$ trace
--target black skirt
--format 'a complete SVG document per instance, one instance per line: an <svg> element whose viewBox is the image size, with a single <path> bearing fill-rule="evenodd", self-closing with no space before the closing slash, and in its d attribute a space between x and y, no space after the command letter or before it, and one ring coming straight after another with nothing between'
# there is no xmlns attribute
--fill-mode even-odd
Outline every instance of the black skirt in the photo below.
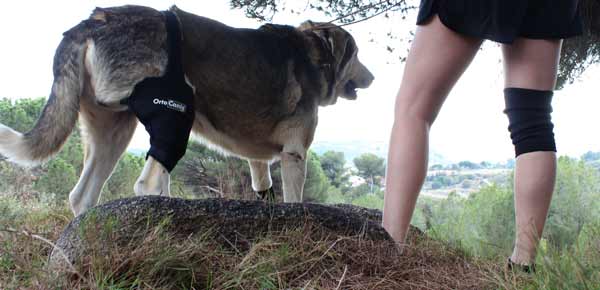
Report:
<svg viewBox="0 0 600 290"><path fill-rule="evenodd" d="M433 16L437 14L444 25L453 30L464 35L505 43L512 43L514 39L519 37L535 39L559 39L571 37L581 34L583 29L577 0L422 0L420 6L417 22L418 26L424 24Z"/></svg>

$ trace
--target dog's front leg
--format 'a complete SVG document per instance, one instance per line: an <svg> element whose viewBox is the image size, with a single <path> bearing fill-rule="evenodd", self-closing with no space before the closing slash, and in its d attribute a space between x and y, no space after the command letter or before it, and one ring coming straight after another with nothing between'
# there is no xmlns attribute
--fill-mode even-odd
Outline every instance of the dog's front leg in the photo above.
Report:
<svg viewBox="0 0 600 290"><path fill-rule="evenodd" d="M306 164L307 150L303 148L299 148L295 146L291 148L284 146L284 150L281 154L281 168L283 187L284 202L302 202L303 189L306 176Z"/></svg>
<svg viewBox="0 0 600 290"><path fill-rule="evenodd" d="M252 180L252 188L256 193L258 198L262 199L266 199L272 202L274 201L274 196L272 188L272 180L270 172L269 163L259 161L249 160L250 171Z"/></svg>
<svg viewBox="0 0 600 290"><path fill-rule="evenodd" d="M170 196L170 175L169 173L160 162L156 161L152 156L148 156L144 167L141 174L135 184L134 191L137 196L150 195Z"/></svg>

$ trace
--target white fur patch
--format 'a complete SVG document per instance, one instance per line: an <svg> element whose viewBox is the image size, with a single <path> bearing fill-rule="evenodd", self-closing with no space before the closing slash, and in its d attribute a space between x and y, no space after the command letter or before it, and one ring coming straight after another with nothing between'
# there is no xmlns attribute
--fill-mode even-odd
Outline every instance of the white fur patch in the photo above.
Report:
<svg viewBox="0 0 600 290"><path fill-rule="evenodd" d="M118 86L112 82L110 76L112 72L109 61L103 59L98 55L94 41L90 39L87 42L87 48L85 56L85 67L90 76L90 81L96 97L96 100L102 104L115 106L117 111L127 110L127 106L118 105L121 100L132 93L134 88L133 84L126 86Z"/></svg>
<svg viewBox="0 0 600 290"><path fill-rule="evenodd" d="M32 160L27 148L24 144L23 139L23 134L20 133L4 125L0 124L0 155L5 156L10 161L19 164L23 166L34 166L44 161L42 160Z"/></svg>

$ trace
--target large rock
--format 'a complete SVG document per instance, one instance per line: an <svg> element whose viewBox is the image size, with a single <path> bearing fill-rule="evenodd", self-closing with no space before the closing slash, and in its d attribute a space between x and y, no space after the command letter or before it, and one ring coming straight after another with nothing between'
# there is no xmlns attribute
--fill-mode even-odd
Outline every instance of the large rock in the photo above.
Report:
<svg viewBox="0 0 600 290"><path fill-rule="evenodd" d="M330 206L317 204L270 204L260 201L225 200L220 199L189 200L152 196L146 196L117 200L94 208L73 220L66 228L56 243L58 248L53 251L50 258L50 267L56 269L65 269L65 260L77 265L80 258L91 250L97 251L102 249L90 249L89 236L94 236L96 248L98 238L109 237L127 243L148 229L160 224L169 232L181 237L185 237L195 233L209 232L226 244L234 243L236 247L270 232L293 229L310 225L317 225L333 235L360 235L363 239L380 240L390 240L389 236L380 225L381 212L347 205Z"/></svg>

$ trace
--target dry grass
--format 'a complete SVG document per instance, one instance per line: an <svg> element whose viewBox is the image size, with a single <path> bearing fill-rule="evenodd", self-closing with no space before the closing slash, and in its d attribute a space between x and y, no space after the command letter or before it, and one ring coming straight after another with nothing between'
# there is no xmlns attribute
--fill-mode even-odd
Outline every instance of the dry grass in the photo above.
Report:
<svg viewBox="0 0 600 290"><path fill-rule="evenodd" d="M44 269L46 260L52 249L48 243L32 236L36 235L52 241L57 239L64 227L68 224L72 215L66 207L48 206L42 202L35 202L31 200L20 200L0 195L0 289L45 289L51 280L49 274Z"/></svg>
<svg viewBox="0 0 600 290"><path fill-rule="evenodd" d="M222 239L214 239L216 230L185 237L178 237L165 230L166 224L147 229L129 241L117 241L112 233L117 225L108 223L99 228L85 231L87 240L97 244L92 249L105 249L90 251L75 267L76 273L60 274L46 270L47 258L52 248L50 244L32 235L36 234L49 240L55 240L69 220L70 214L65 206L49 206L39 203L17 201L0 197L0 267L0 289L560 289L559 284L571 289L594 289L591 283L598 281L597 254L584 253L576 257L589 256L588 260L571 262L563 256L550 258L548 264L542 264L540 273L532 277L505 271L503 258L488 260L478 260L442 242L433 240L415 232L410 236L409 243L402 254L391 242L365 240L360 237L343 237L331 235L317 225L307 224L301 228L269 233L252 241L224 243ZM599 233L592 233L582 249L597 249ZM583 263L581 270L568 271L575 263Z"/></svg>
<svg viewBox="0 0 600 290"><path fill-rule="evenodd" d="M317 226L308 224L301 228L267 234L253 241L242 243L223 243L212 238L215 232L202 233L187 237L177 237L169 233L161 226L151 228L129 241L116 241L111 234L115 225L106 224L99 230L86 231L86 239L98 244L92 248L108 250L90 252L75 267L77 272L63 275L45 270L51 245L29 234L37 234L50 240L55 240L68 221L69 213L65 206L49 207L34 203L24 204L17 201L5 199L1 203L13 210L0 220L0 244L0 289L255 289L477 289L490 288L480 264L475 263L460 252L446 247L443 243L430 240L414 233L403 254L390 242L370 241L355 237L332 236Z"/></svg>
<svg viewBox="0 0 600 290"><path fill-rule="evenodd" d="M144 289L475 289L490 288L479 268L459 253L446 248L440 243L416 236L402 255L391 242L377 242L364 240L359 237L329 236L325 230L313 225L307 225L303 228L268 234L248 244L243 245L223 244L211 238L212 234L206 233L181 239L169 234L160 227L151 229L137 240L122 244L100 239L94 248L108 248L108 251L89 253L77 268L82 278L77 275L69 275L67 282L71 288L106 288L117 287L123 289L137 288Z"/></svg>

